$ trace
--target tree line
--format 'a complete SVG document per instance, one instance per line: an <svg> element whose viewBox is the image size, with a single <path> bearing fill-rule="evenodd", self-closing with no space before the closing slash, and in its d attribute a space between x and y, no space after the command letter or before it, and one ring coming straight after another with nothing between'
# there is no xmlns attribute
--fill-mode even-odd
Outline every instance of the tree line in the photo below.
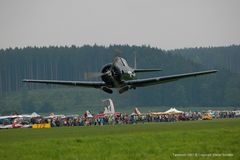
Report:
<svg viewBox="0 0 240 160"><path fill-rule="evenodd" d="M182 106L238 106L240 101L240 93L239 58L240 46L197 48L190 48L166 51L148 46L113 45L108 47L94 45L94 46L85 45L81 47L73 46L70 47L62 46L15 48L9 48L4 50L0 50L0 105L12 107L19 106L18 110L27 110L28 106L33 106L38 109L51 108L61 110L60 106L77 104L75 106L91 105L91 101L97 103L97 99L112 96L120 106L124 106L128 105L155 106L169 106L173 105ZM46 90L45 94L51 91L52 85L48 86L41 84L24 84L20 81L25 78L30 79L47 79L70 80L84 80L84 72L99 72L102 66L107 63L111 63L115 56L119 55L127 59L130 66L133 66L135 53L137 56L137 68L160 68L164 71L152 73L139 74L138 78L157 76L161 76L210 69L219 69L218 74L203 76L196 79L192 78L146 88L138 88L130 91L124 95L107 95L104 93L90 89L78 94L78 97L70 98L69 104L64 104L57 96L52 98L56 101L59 100L59 104L51 100L40 102L36 105L36 97L24 93L33 90ZM9 104L8 99L13 95L19 94L16 103ZM92 95L97 94L94 101L94 96L89 97L88 94ZM97 78L93 80L101 80ZM81 92L81 87L78 92Z"/></svg>

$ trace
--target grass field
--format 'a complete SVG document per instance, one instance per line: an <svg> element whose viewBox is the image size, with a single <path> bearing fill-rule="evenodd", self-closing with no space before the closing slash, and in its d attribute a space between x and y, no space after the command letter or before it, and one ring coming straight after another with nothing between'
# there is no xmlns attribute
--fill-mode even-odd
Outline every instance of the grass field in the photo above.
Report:
<svg viewBox="0 0 240 160"><path fill-rule="evenodd" d="M220 119L222 120L202 121L181 122L169 123L171 122L154 123L149 123L133 125L101 126L72 127L44 129L16 129L0 130L0 159L3 160L11 159L26 160L30 159L35 160L60 159L60 160L111 159L119 160L128 159L134 160L135 159L205 159L240 159L240 119Z"/></svg>

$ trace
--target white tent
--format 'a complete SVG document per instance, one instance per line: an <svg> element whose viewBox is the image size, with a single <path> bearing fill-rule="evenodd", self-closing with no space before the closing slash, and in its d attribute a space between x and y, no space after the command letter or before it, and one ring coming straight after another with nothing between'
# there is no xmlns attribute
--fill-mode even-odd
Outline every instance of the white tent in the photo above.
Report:
<svg viewBox="0 0 240 160"><path fill-rule="evenodd" d="M35 112L34 111L31 115L31 117L40 117L40 115Z"/></svg>
<svg viewBox="0 0 240 160"><path fill-rule="evenodd" d="M164 112L164 113L168 114L172 114L183 113L183 111L180 111L175 108L170 108L170 109Z"/></svg>

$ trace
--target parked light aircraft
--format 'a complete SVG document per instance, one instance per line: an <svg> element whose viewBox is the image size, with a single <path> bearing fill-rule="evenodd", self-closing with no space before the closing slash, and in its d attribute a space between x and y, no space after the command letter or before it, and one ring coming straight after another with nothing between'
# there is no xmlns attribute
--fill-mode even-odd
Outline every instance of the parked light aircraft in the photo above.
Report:
<svg viewBox="0 0 240 160"><path fill-rule="evenodd" d="M217 70L210 70L180 74L149 78L141 79L136 79L136 73L148 72L161 71L161 69L136 69L136 67L132 68L130 67L125 59L121 57L115 57L112 63L107 64L103 66L100 73L95 74L96 77L96 75L100 77L101 77L102 81L74 81L52 80L45 80L27 79L21 80L24 82L38 83L53 84L64 85L75 86L100 89L106 92L111 94L113 92L112 88L117 88L120 94L125 92L129 90L130 89L135 89L139 87L144 87L158 84L170 82L185 78L192 77L209 74L217 72Z"/></svg>

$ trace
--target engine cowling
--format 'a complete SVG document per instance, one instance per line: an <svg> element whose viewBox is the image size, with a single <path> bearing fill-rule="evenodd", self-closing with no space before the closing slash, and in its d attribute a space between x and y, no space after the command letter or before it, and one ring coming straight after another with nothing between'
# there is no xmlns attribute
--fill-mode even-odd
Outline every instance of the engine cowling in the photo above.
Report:
<svg viewBox="0 0 240 160"><path fill-rule="evenodd" d="M114 85L114 81L121 82L121 73L120 69L116 66L112 66L112 64L108 64L106 65L102 68L101 73L103 73L103 76L102 74L101 78L105 83L110 85Z"/></svg>

